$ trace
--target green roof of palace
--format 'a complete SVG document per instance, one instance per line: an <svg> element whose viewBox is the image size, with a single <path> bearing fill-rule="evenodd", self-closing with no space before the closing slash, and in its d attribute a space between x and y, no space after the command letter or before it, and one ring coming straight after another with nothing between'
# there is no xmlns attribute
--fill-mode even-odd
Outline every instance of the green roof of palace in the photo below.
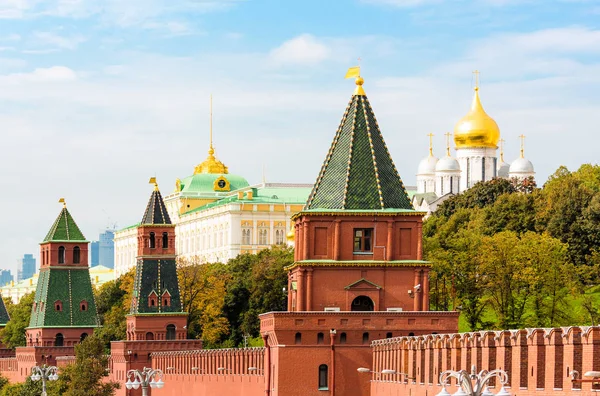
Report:
<svg viewBox="0 0 600 396"><path fill-rule="evenodd" d="M249 199L245 196L241 199L235 194L226 197L191 210L182 215L188 215L200 211L232 203L249 204L305 204L312 187L285 187L275 187L253 188L253 198Z"/></svg>
<svg viewBox="0 0 600 396"><path fill-rule="evenodd" d="M214 183L218 178L223 177L229 181L231 191L250 186L247 180L241 176L230 174L199 173L194 175L186 177L180 181L180 191L183 193L209 193L214 194Z"/></svg>
<svg viewBox="0 0 600 396"><path fill-rule="evenodd" d="M342 210L413 209L409 197L386 146L368 99L365 95L354 95L349 103L305 208L311 210L315 209L328 210L340 209Z"/></svg>
<svg viewBox="0 0 600 396"><path fill-rule="evenodd" d="M73 219L66 206L63 208L49 231L43 241L44 242L85 242L86 240L79 228Z"/></svg>

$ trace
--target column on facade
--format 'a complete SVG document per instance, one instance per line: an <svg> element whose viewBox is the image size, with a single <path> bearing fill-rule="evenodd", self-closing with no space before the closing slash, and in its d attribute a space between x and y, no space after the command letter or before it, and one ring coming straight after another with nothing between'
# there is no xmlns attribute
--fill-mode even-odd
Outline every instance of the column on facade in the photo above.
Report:
<svg viewBox="0 0 600 396"><path fill-rule="evenodd" d="M429 311L429 270L430 269L427 268L423 269L422 278L422 310L425 311Z"/></svg>
<svg viewBox="0 0 600 396"><path fill-rule="evenodd" d="M288 312L291 312L292 310L292 297L293 299L292 287L291 272L288 272L288 284L287 288L288 296L288 301L287 308Z"/></svg>
<svg viewBox="0 0 600 396"><path fill-rule="evenodd" d="M341 221L336 219L335 223L334 232L334 242L333 255L333 259L337 261L340 259L340 244L341 234L340 227Z"/></svg>
<svg viewBox="0 0 600 396"><path fill-rule="evenodd" d="M304 274L305 270L301 268L297 270L297 294L296 311L304 311L305 309L304 301L305 299L305 289Z"/></svg>
<svg viewBox="0 0 600 396"><path fill-rule="evenodd" d="M394 245L393 247L394 235L394 228L394 224L391 220L387 222L387 240L386 255L385 260L390 261L393 259L393 253Z"/></svg>
<svg viewBox="0 0 600 396"><path fill-rule="evenodd" d="M303 251L303 255L302 259L304 260L308 260L309 258L309 239L308 235L309 227L309 222L305 218L303 226L303 245L302 247Z"/></svg>
<svg viewBox="0 0 600 396"><path fill-rule="evenodd" d="M301 260L301 249L303 245L303 240L302 236L303 236L302 228L301 224L295 224L294 227L295 238L294 253L294 260L297 261Z"/></svg>
<svg viewBox="0 0 600 396"><path fill-rule="evenodd" d="M314 269L310 268L306 270L306 311L312 311L312 284L313 270Z"/></svg>
<svg viewBox="0 0 600 396"><path fill-rule="evenodd" d="M415 311L420 311L422 307L421 292L422 286L421 282L421 272L422 272L421 268L417 268L414 270L414 274L413 303L414 304L413 309ZM421 285L421 286L417 287L419 285Z"/></svg>
<svg viewBox="0 0 600 396"><path fill-rule="evenodd" d="M418 223L417 224L417 260L422 260L423 258L423 253L422 238L423 240L422 233L422 223L420 222Z"/></svg>

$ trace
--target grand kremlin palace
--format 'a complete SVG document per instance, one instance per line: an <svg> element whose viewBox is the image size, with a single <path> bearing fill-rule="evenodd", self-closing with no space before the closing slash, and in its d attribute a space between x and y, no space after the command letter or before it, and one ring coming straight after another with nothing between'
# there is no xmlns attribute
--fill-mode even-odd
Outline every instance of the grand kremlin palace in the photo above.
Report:
<svg viewBox="0 0 600 396"><path fill-rule="evenodd" d="M289 235L292 215L302 210L312 189L312 184L272 183L263 182L256 185L250 185L244 177L229 173L228 167L215 157L211 130L211 141L207 159L195 167L193 174L183 179L177 179L174 191L165 196L165 204L169 215L176 227L177 244L176 249L178 256L189 259L197 259L201 262L224 262L242 253L254 253L274 245L283 245L293 238L293 234ZM137 224L120 230L115 233L115 277L119 276L135 266L138 244Z"/></svg>

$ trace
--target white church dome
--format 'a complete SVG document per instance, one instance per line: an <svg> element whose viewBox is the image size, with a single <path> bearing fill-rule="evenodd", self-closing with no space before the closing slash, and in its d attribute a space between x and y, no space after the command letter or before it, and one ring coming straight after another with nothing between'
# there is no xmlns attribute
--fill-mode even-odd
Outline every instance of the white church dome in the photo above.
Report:
<svg viewBox="0 0 600 396"><path fill-rule="evenodd" d="M436 167L438 160L439 159L434 156L430 155L430 156L423 158L419 163L417 175L432 175L435 173Z"/></svg>
<svg viewBox="0 0 600 396"><path fill-rule="evenodd" d="M460 172L460 166L458 162L455 158L448 156L446 156L438 161L435 167L435 171L438 172L456 172L454 171Z"/></svg>
<svg viewBox="0 0 600 396"><path fill-rule="evenodd" d="M509 170L510 174L516 173L517 174L530 173L534 173L534 169L533 165L530 161L525 158L519 158L517 159L511 163L510 168Z"/></svg>
<svg viewBox="0 0 600 396"><path fill-rule="evenodd" d="M503 178L508 178L509 176L509 174L510 164L509 164L505 162L501 162L498 167L497 173L498 177Z"/></svg>

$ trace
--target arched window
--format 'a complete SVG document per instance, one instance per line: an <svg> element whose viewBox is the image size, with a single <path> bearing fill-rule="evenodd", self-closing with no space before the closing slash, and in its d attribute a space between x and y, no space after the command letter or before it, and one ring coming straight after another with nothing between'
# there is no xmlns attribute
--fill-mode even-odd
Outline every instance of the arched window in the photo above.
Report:
<svg viewBox="0 0 600 396"><path fill-rule="evenodd" d="M324 334L322 333L318 333L317 336L317 344L323 344L324 342Z"/></svg>
<svg viewBox="0 0 600 396"><path fill-rule="evenodd" d="M169 340L175 340L176 338L176 327L174 324L170 324L166 326L166 339Z"/></svg>
<svg viewBox="0 0 600 396"><path fill-rule="evenodd" d="M156 241L155 234L154 232L150 232L149 237L149 248L153 249L154 248L156 247Z"/></svg>
<svg viewBox="0 0 600 396"><path fill-rule="evenodd" d="M168 247L168 234L167 232L163 232L162 239L162 247L163 249L167 249Z"/></svg>
<svg viewBox="0 0 600 396"><path fill-rule="evenodd" d="M369 342L369 334L368 332L364 332L363 335L362 340L363 344L368 344Z"/></svg>
<svg viewBox="0 0 600 396"><path fill-rule="evenodd" d="M297 344L298 345L302 343L302 336L300 332L297 332L295 335L295 344Z"/></svg>
<svg viewBox="0 0 600 396"><path fill-rule="evenodd" d="M82 333L80 337L80 342L83 342L88 336L88 334L86 333Z"/></svg>
<svg viewBox="0 0 600 396"><path fill-rule="evenodd" d="M146 340L154 340L154 334L151 332L147 332L146 335Z"/></svg>
<svg viewBox="0 0 600 396"><path fill-rule="evenodd" d="M73 263L75 264L79 264L80 262L80 248L77 246L75 246L73 250Z"/></svg>
<svg viewBox="0 0 600 396"><path fill-rule="evenodd" d="M374 311L374 304L372 300L368 297L366 296L358 296L352 301L351 310L352 311Z"/></svg>
<svg viewBox="0 0 600 396"><path fill-rule="evenodd" d="M65 262L65 248L64 246L60 246L58 249L58 263L60 264L64 264Z"/></svg>
<svg viewBox="0 0 600 396"><path fill-rule="evenodd" d="M328 366L324 364L323 364L319 366L318 381L318 390L328 390Z"/></svg>
<svg viewBox="0 0 600 396"><path fill-rule="evenodd" d="M345 332L344 332L340 334L340 344L346 344L347 340L347 336Z"/></svg>
<svg viewBox="0 0 600 396"><path fill-rule="evenodd" d="M61 347L64 345L64 338L62 333L58 333L57 335L56 333L55 339L54 346Z"/></svg>

